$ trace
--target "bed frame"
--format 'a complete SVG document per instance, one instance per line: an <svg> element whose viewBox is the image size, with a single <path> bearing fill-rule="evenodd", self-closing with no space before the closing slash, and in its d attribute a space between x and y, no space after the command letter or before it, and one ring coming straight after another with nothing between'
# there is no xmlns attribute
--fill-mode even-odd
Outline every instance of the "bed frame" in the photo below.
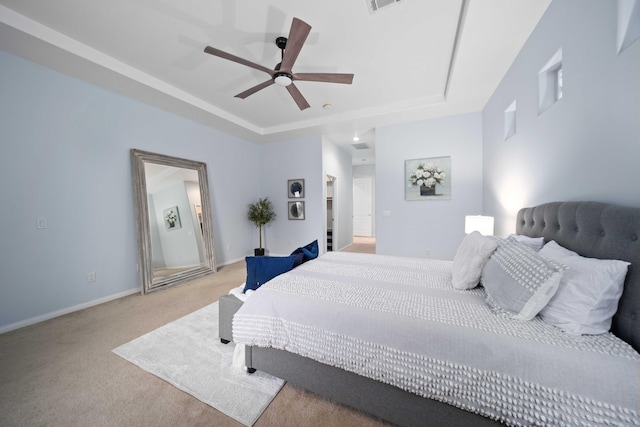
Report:
<svg viewBox="0 0 640 427"><path fill-rule="evenodd" d="M631 263L617 314L613 319L612 332L640 352L640 306L639 245L638 240L640 209L616 206L595 202L554 202L520 210L517 216L516 233L535 237L544 237L545 241L554 240L561 245L586 257L624 260ZM246 350L246 364L248 368L266 372L327 398L360 410L401 426L422 426L499 425L498 422L438 401L422 398L410 392L288 352L271 348L251 347Z"/></svg>

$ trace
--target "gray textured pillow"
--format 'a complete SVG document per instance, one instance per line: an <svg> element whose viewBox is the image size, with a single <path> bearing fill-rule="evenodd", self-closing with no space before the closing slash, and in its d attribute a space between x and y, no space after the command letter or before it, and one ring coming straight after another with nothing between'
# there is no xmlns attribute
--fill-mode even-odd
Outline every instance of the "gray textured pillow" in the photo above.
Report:
<svg viewBox="0 0 640 427"><path fill-rule="evenodd" d="M518 242L528 246L536 252L540 251L544 245L544 238L540 237L536 238L523 235L512 234L508 236L513 238Z"/></svg>
<svg viewBox="0 0 640 427"><path fill-rule="evenodd" d="M496 249L498 244L496 240L482 235L476 230L465 237L458 248L453 261L452 272L452 284L454 288L466 290L474 288L478 285L483 268L491 255Z"/></svg>
<svg viewBox="0 0 640 427"><path fill-rule="evenodd" d="M524 320L529 320L533 318L542 310L557 291L562 273L562 267L558 264L541 257L535 251L511 238L498 241L498 247L485 266L482 273L481 282L487 293L486 301L490 307L499 312L505 312L513 318Z"/></svg>

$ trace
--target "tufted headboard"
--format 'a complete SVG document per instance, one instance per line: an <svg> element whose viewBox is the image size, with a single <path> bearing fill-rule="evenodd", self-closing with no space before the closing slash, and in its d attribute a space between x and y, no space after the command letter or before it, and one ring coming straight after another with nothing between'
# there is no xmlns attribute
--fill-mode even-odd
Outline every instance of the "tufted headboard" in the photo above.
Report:
<svg viewBox="0 0 640 427"><path fill-rule="evenodd" d="M554 240L562 246L586 257L605 259L617 259L630 262L623 293L612 326L613 333L640 351L640 255L638 237L640 222L640 208L623 207L596 202L553 202L529 208L523 208L517 214L516 233L536 237L544 237L545 242Z"/></svg>

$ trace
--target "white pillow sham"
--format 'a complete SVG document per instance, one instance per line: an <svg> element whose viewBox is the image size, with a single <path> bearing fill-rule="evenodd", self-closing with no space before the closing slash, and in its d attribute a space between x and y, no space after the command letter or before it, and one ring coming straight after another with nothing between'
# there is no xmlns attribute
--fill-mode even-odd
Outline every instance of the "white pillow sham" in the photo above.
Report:
<svg viewBox="0 0 640 427"><path fill-rule="evenodd" d="M483 236L478 230L466 235L457 250L453 261L452 272L452 284L454 288L464 290L475 288L479 283L482 270L492 253L496 250L498 243L494 239Z"/></svg>
<svg viewBox="0 0 640 427"><path fill-rule="evenodd" d="M618 260L606 260L583 257L561 246L556 241L550 241L540 250L541 255L564 265L568 268L563 274L558 291L540 313L542 320L555 326L572 335L592 335L605 333L610 330L613 317L617 310L619 300L622 294L625 279L630 263Z"/></svg>

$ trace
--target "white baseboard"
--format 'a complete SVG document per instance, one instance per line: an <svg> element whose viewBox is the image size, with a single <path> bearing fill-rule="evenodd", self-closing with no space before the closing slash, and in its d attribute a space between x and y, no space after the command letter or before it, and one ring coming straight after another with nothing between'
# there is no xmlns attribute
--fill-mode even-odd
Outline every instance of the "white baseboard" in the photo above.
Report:
<svg viewBox="0 0 640 427"><path fill-rule="evenodd" d="M73 306L27 319L4 326L0 326L0 334L8 332L48 320L77 311L91 307L120 298L137 293L141 292L140 286L117 294L111 295ZM233 260L230 260L216 266L220 267L240 261L244 261L244 257Z"/></svg>
<svg viewBox="0 0 640 427"><path fill-rule="evenodd" d="M244 261L245 260L245 256L242 256L242 257L230 260L226 260L224 263L216 264L216 266L217 268L232 264L240 261Z"/></svg>
<svg viewBox="0 0 640 427"><path fill-rule="evenodd" d="M140 292L140 288L136 286L136 288L116 294L111 295L73 306L27 319L11 324L3 326L0 326L0 334L38 323L67 314L94 306L120 298Z"/></svg>

